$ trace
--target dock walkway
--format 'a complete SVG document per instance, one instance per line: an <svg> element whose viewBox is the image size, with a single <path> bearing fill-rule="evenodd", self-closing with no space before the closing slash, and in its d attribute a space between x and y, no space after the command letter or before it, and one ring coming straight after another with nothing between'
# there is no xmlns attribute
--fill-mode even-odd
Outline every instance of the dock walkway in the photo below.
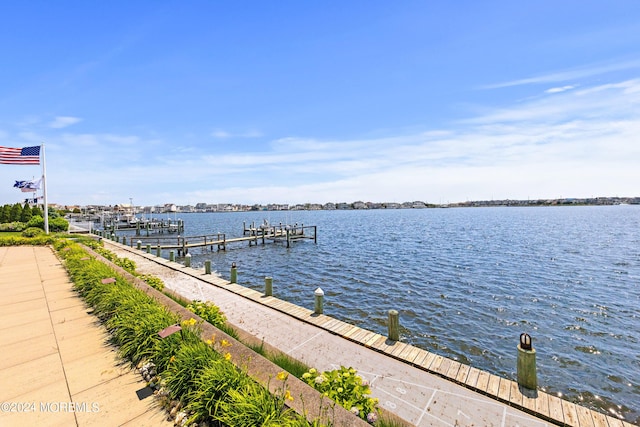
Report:
<svg viewBox="0 0 640 427"><path fill-rule="evenodd" d="M114 348L106 344L107 333L72 287L67 272L49 247L18 246L14 247L0 247L0 344L3 355L0 362L0 426L7 427L40 426L94 426L169 427L174 424L166 420L166 412L156 406L153 398L139 399L137 392L144 389L146 385L141 376L126 365L121 364Z"/></svg>
<svg viewBox="0 0 640 427"><path fill-rule="evenodd" d="M191 299L210 300L223 311L232 325L247 332L299 360L322 371L345 366L355 368L360 376L369 381L373 396L378 398L382 407L416 426L507 426L534 427L554 425L565 425L581 427L630 427L630 424L540 391L535 398L524 396L515 382L400 342L389 341L386 337L324 315L314 315L312 311L230 282L214 275L205 275L202 270L195 269L104 239L105 247L121 256L134 260L140 273L161 275L167 287Z"/></svg>

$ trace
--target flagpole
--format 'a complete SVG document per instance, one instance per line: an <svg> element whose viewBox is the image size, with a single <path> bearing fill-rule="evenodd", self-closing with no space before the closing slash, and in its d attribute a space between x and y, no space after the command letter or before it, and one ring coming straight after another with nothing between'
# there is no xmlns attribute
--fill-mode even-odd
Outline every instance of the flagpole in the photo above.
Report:
<svg viewBox="0 0 640 427"><path fill-rule="evenodd" d="M43 193L44 215L44 230L46 234L49 234L48 211L47 197L46 176L46 170L45 151L44 142L41 145L42 169L42 179Z"/></svg>

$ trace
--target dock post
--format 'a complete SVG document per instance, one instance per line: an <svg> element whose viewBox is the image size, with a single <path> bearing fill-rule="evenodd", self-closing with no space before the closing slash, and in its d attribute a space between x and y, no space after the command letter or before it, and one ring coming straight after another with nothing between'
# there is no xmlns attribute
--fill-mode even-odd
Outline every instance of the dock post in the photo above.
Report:
<svg viewBox="0 0 640 427"><path fill-rule="evenodd" d="M191 267L191 254L189 254L187 253L184 258L185 258L185 267Z"/></svg>
<svg viewBox="0 0 640 427"><path fill-rule="evenodd" d="M175 260L175 254L173 250L172 249L169 253L169 261L174 262Z"/></svg>
<svg viewBox="0 0 640 427"><path fill-rule="evenodd" d="M265 277L265 296L272 296L273 293L272 288L273 278L271 277Z"/></svg>
<svg viewBox="0 0 640 427"><path fill-rule="evenodd" d="M211 262L210 260L206 260L204 264L205 266L205 274L210 275L211 273Z"/></svg>
<svg viewBox="0 0 640 427"><path fill-rule="evenodd" d="M287 227L286 232L286 247L289 248L290 246L290 231Z"/></svg>
<svg viewBox="0 0 640 427"><path fill-rule="evenodd" d="M122 244L126 246L127 242L126 244L127 241L126 236L123 236L122 239Z"/></svg>
<svg viewBox="0 0 640 427"><path fill-rule="evenodd" d="M314 292L315 299L314 310L314 314L323 314L323 302L324 292L319 286Z"/></svg>
<svg viewBox="0 0 640 427"><path fill-rule="evenodd" d="M397 310L389 310L388 315L388 338L393 341L399 341L399 314Z"/></svg>
<svg viewBox="0 0 640 427"><path fill-rule="evenodd" d="M161 257L161 247L159 241L156 248L156 255L157 257Z"/></svg>
<svg viewBox="0 0 640 427"><path fill-rule="evenodd" d="M148 244L146 246L146 251L147 253L151 253L151 246L152 245Z"/></svg>
<svg viewBox="0 0 640 427"><path fill-rule="evenodd" d="M139 239L137 242L137 250L141 250L141 245L142 243Z"/></svg>
<svg viewBox="0 0 640 427"><path fill-rule="evenodd" d="M519 386L532 390L537 390L536 358L536 351L532 346L531 337L525 333L520 334L520 341L517 347L518 352L517 361L517 382Z"/></svg>
<svg viewBox="0 0 640 427"><path fill-rule="evenodd" d="M237 269L236 264L234 261L231 266L230 277L230 283L237 283Z"/></svg>

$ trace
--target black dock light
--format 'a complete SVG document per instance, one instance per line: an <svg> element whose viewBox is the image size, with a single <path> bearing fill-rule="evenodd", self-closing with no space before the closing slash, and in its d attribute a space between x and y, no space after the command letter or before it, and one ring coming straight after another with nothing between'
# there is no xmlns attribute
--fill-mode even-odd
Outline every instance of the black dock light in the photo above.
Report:
<svg viewBox="0 0 640 427"><path fill-rule="evenodd" d="M531 350L532 348L532 343L530 335L526 333L522 333L520 336L520 347L524 350Z"/></svg>

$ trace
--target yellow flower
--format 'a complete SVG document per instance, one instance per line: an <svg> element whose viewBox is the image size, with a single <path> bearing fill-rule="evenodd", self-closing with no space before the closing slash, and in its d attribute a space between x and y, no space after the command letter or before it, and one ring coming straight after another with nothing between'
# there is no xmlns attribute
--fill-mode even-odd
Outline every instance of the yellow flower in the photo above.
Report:
<svg viewBox="0 0 640 427"><path fill-rule="evenodd" d="M205 341L206 344L210 346L213 346L214 342L210 339L209 339Z"/></svg>
<svg viewBox="0 0 640 427"><path fill-rule="evenodd" d="M283 381L287 379L288 375L288 373L284 371L277 373L277 379Z"/></svg>
<svg viewBox="0 0 640 427"><path fill-rule="evenodd" d="M231 354L227 352L224 356L225 360L230 361L231 359Z"/></svg>
<svg viewBox="0 0 640 427"><path fill-rule="evenodd" d="M184 320L182 323L183 326L194 326L197 322L195 318L191 318L187 320Z"/></svg>
<svg viewBox="0 0 640 427"><path fill-rule="evenodd" d="M171 358L169 360L170 364L171 363L175 362L175 356L171 356Z"/></svg>
<svg viewBox="0 0 640 427"><path fill-rule="evenodd" d="M232 344L226 340L224 338L221 342L222 347L227 347L232 346Z"/></svg>
<svg viewBox="0 0 640 427"><path fill-rule="evenodd" d="M289 390L286 390L284 397L287 400L293 401L294 399L291 394Z"/></svg>

